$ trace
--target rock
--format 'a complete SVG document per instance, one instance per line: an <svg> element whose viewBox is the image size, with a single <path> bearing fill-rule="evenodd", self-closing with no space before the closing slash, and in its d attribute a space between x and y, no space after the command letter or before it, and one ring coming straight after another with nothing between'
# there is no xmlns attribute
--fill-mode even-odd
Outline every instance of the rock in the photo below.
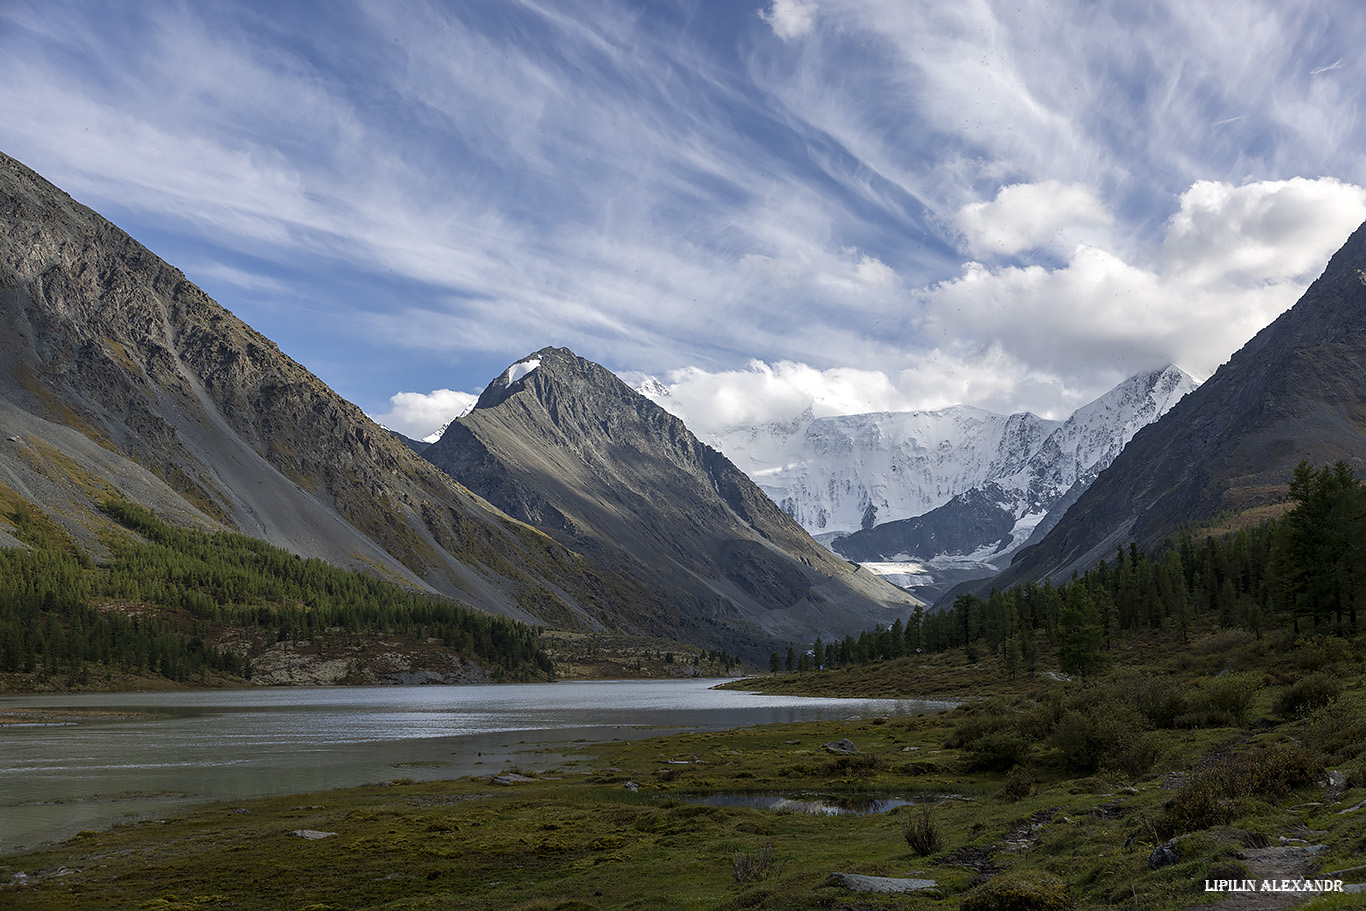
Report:
<svg viewBox="0 0 1366 911"><path fill-rule="evenodd" d="M1181 855L1174 849L1175 839L1171 839L1153 850L1149 857L1148 864L1150 870L1157 870L1163 867L1180 863L1182 859Z"/></svg>
<svg viewBox="0 0 1366 911"><path fill-rule="evenodd" d="M335 836L339 833L304 829L290 831L289 836L296 837L307 840L317 840Z"/></svg>
<svg viewBox="0 0 1366 911"><path fill-rule="evenodd" d="M900 894L937 888L937 881L928 879L878 877L843 873L831 873L823 884L829 886L840 886L852 891L891 894Z"/></svg>
<svg viewBox="0 0 1366 911"><path fill-rule="evenodd" d="M851 741L847 739L841 739L841 740L824 744L824 748L827 752L837 754L853 754L858 752L856 745Z"/></svg>
<svg viewBox="0 0 1366 911"><path fill-rule="evenodd" d="M507 786L520 783L533 782L538 780L518 773L508 772L494 776L490 781L494 784Z"/></svg>
<svg viewBox="0 0 1366 911"><path fill-rule="evenodd" d="M639 785L633 781L627 781L624 787L629 791L634 792L639 792Z"/></svg>

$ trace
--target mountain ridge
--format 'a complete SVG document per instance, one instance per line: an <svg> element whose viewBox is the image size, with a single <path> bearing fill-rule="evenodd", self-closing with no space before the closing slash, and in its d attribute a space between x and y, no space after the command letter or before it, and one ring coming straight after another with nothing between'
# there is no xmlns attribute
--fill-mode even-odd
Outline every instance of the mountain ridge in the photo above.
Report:
<svg viewBox="0 0 1366 911"><path fill-rule="evenodd" d="M562 348L545 348L517 362L486 387L472 412L458 419L422 454L513 516L541 528L564 544L659 587L677 590L685 605L676 622L750 625L773 637L795 637L802 628L823 636L876 622L887 624L916 603L904 593L861 572L821 547L722 454L698 440L679 419L629 387L611 372Z"/></svg>
<svg viewBox="0 0 1366 911"><path fill-rule="evenodd" d="M0 419L7 431L0 443L0 485L57 521L84 547L99 556L104 535L119 532L100 511L100 501L111 496L134 501L183 526L236 530L343 567L367 571L513 618L574 629L604 629L590 608L607 590L632 598L640 588L494 508L411 451L134 239L12 158L0 155Z"/></svg>
<svg viewBox="0 0 1366 911"><path fill-rule="evenodd" d="M1043 540L1021 552L1000 580L1001 585L1025 578L1061 578L1112 554L1115 547L1134 542L1143 550L1156 546L1183 524L1284 502L1286 485L1301 459L1318 466L1342 460L1360 472L1366 467L1366 227L1355 230L1297 302L1241 348L1205 382L1158 421L1142 429Z"/></svg>

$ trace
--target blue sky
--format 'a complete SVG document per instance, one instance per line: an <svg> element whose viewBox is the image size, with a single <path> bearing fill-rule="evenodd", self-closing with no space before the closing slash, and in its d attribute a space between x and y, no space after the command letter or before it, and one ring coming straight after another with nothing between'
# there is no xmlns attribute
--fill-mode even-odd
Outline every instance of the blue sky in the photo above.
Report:
<svg viewBox="0 0 1366 911"><path fill-rule="evenodd" d="M1061 417L1132 373L1173 362L1202 377L1294 301L1366 214L1366 139L1360 107L1366 18L1358 2L918 2L914 0L460 0L456 2L104 2L0 0L0 147L127 230L353 402L397 429L420 437L510 364L543 345L563 345L632 379L654 374L673 388L675 408L702 432L748 420L963 404Z"/></svg>

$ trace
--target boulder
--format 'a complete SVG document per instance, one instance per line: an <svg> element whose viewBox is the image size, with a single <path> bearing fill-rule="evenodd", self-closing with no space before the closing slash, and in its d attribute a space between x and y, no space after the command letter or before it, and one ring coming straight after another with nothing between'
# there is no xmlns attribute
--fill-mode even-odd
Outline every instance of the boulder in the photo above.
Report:
<svg viewBox="0 0 1366 911"><path fill-rule="evenodd" d="M1148 863L1150 870L1157 870L1167 866L1179 864L1183 858L1175 849L1175 839L1171 839L1154 849L1149 858Z"/></svg>

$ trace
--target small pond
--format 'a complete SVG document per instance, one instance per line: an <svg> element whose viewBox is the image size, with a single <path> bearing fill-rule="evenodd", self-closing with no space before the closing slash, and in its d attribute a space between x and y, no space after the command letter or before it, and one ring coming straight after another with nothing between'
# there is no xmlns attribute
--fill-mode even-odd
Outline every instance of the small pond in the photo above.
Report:
<svg viewBox="0 0 1366 911"><path fill-rule="evenodd" d="M716 794L683 798L688 802L708 806L760 809L776 812L789 812L823 816L867 816L883 814L899 808L937 799L931 798L858 797L814 795L786 796L767 794Z"/></svg>

